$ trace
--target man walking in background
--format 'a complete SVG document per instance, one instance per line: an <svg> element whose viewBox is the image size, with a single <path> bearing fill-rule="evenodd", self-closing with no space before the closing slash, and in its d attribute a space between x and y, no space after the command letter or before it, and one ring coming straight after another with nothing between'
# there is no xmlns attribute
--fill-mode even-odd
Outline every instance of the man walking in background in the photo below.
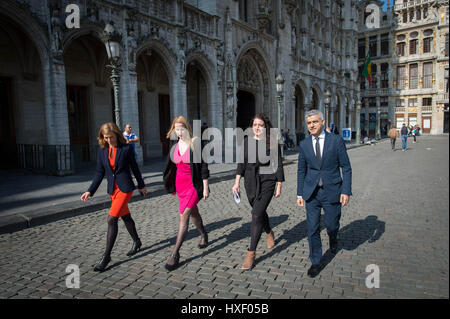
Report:
<svg viewBox="0 0 450 319"><path fill-rule="evenodd" d="M393 127L389 130L388 135L390 139L392 150L395 151L395 145L396 139L398 136L398 132L396 128L394 127Z"/></svg>
<svg viewBox="0 0 450 319"><path fill-rule="evenodd" d="M407 128L405 123L403 123L402 128L400 134L401 132L402 144L402 151L406 151L407 146L408 128Z"/></svg>
<svg viewBox="0 0 450 319"><path fill-rule="evenodd" d="M127 140L127 144L132 144L133 151L136 158L137 160L137 155L135 151L135 145L133 145L139 141L139 139L134 132L133 134L132 132L132 128L130 124L126 124L124 130L123 135L126 139Z"/></svg>

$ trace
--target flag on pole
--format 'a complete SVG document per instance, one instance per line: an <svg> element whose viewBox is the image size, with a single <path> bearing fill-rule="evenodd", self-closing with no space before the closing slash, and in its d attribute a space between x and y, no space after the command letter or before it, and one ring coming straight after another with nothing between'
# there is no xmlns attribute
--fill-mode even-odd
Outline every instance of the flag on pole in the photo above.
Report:
<svg viewBox="0 0 450 319"><path fill-rule="evenodd" d="M366 57L366 61L364 65L363 71L362 72L362 76L363 74L364 78L368 79L369 83L370 86L371 84L371 60L370 51Z"/></svg>

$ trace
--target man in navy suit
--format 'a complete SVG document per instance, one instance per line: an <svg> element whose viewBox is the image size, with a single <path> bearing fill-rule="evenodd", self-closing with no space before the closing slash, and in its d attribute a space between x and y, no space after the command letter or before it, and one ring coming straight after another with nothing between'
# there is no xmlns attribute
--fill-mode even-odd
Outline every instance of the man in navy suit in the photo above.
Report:
<svg viewBox="0 0 450 319"><path fill-rule="evenodd" d="M308 276L313 278L318 275L321 270L322 247L320 235L320 219L321 209L324 208L324 222L330 241L330 249L333 254L337 253L337 235L339 228L339 222L341 214L341 208L348 204L351 193L351 186L352 170L343 139L338 135L329 133L324 131L325 121L322 113L317 110L309 110L305 115L307 126L311 136L304 139L299 145L298 171L297 204L301 207L306 206L308 239L312 266L308 271ZM342 179L340 170L342 168Z"/></svg>

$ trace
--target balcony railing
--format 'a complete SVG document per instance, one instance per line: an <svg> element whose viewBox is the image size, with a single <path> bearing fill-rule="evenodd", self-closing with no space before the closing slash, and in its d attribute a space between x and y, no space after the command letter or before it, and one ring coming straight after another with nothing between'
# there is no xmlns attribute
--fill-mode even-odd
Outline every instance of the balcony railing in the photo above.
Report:
<svg viewBox="0 0 450 319"><path fill-rule="evenodd" d="M410 8L419 5L435 2L435 0L411 0L406 2L395 4L395 10L400 10Z"/></svg>
<svg viewBox="0 0 450 319"><path fill-rule="evenodd" d="M436 102L439 103L445 104L446 102L448 105L449 101L449 93L440 93L437 95L437 99Z"/></svg>
<svg viewBox="0 0 450 319"><path fill-rule="evenodd" d="M433 86L433 75L425 75L424 77L423 75L423 80L422 87L425 88L432 88Z"/></svg>

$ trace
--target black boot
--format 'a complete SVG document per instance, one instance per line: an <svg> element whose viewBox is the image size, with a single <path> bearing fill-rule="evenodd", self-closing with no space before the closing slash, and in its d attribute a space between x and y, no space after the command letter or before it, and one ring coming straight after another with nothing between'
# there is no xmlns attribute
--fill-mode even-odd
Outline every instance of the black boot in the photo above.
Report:
<svg viewBox="0 0 450 319"><path fill-rule="evenodd" d="M140 240L139 238L138 240L133 242L133 245L131 249L127 254L127 256L131 256L137 253L140 249L142 245L141 241Z"/></svg>
<svg viewBox="0 0 450 319"><path fill-rule="evenodd" d="M202 238L198 246L201 249L205 248L206 246L207 248L208 242L208 236L206 232L205 233L204 235L201 235L201 239Z"/></svg>
<svg viewBox="0 0 450 319"><path fill-rule="evenodd" d="M175 253L177 254L171 254L171 258L172 256L174 260L174 262L175 263L171 264L166 263L165 267L168 271L172 271L176 269L177 268L179 264L179 260L180 256L179 253Z"/></svg>
<svg viewBox="0 0 450 319"><path fill-rule="evenodd" d="M104 255L99 263L94 267L94 271L101 272L105 271L106 268L108 264L111 260L110 256L108 255L109 256Z"/></svg>

